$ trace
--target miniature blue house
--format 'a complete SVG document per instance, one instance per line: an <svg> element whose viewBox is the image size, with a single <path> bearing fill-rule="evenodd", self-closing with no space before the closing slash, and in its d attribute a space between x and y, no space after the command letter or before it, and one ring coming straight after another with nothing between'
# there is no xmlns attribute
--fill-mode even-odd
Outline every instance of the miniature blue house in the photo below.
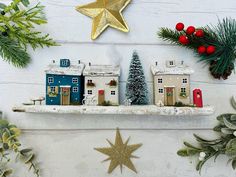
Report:
<svg viewBox="0 0 236 177"><path fill-rule="evenodd" d="M84 64L81 64L79 60L76 64L72 64L70 60L68 59L62 59L61 58L60 63L56 63L54 60L52 64L51 63L45 71L46 73L46 105L78 105L82 104L83 95L84 91L84 79L82 75L84 67Z"/></svg>

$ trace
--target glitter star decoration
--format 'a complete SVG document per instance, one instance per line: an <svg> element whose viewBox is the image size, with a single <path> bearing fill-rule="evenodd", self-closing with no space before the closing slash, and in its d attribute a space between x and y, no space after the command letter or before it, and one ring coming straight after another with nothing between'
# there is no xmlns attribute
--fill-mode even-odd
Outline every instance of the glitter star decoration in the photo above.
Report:
<svg viewBox="0 0 236 177"><path fill-rule="evenodd" d="M128 145L129 139L124 143L123 142L119 129L117 129L116 133L115 144L112 143L108 140L107 140L111 147L103 148L95 148L95 150L96 150L110 157L108 157L108 158L103 161L110 161L110 165L108 171L109 174L117 167L119 166L122 174L122 171L123 165L127 167L131 170L137 173L137 171L132 161L131 162L131 158L138 158L138 157L131 154L143 145L141 144Z"/></svg>
<svg viewBox="0 0 236 177"><path fill-rule="evenodd" d="M122 12L126 6L130 3L131 0L96 0L96 2L93 2L85 5L79 6L76 7L76 10L83 14L92 18L93 20L92 30L91 37L94 41L108 26L115 28L124 32L128 32L130 30L129 29L123 17Z"/></svg>

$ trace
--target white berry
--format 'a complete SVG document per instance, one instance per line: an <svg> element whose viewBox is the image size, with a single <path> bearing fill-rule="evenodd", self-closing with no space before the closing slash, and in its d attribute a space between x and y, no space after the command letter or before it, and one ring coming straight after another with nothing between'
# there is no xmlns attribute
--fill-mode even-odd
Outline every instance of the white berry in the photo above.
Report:
<svg viewBox="0 0 236 177"><path fill-rule="evenodd" d="M234 130L233 135L236 136L236 131L235 132Z"/></svg>
<svg viewBox="0 0 236 177"><path fill-rule="evenodd" d="M205 159L203 157L199 157L199 160L202 161Z"/></svg>
<svg viewBox="0 0 236 177"><path fill-rule="evenodd" d="M201 158L205 158L206 157L206 153L205 152L201 152L200 155Z"/></svg>

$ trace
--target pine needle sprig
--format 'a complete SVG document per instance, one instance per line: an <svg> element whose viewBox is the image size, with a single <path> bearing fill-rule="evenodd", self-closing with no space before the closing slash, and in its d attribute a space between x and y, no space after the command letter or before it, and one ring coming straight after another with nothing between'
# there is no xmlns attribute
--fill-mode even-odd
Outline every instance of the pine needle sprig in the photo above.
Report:
<svg viewBox="0 0 236 177"><path fill-rule="evenodd" d="M44 12L44 6L40 5L39 3L28 9L29 4L30 4L29 0L13 0L8 6L0 2L0 9L2 9L0 16L0 36L1 34L0 43L0 50L2 58L17 67L25 67L30 61L30 57L27 51L27 47L31 46L34 50L37 48L42 47L40 48L46 47L55 46L59 45L51 39L48 34L43 34L35 29L35 26L42 25L47 23Z"/></svg>
<svg viewBox="0 0 236 177"><path fill-rule="evenodd" d="M28 53L21 47L19 46L17 42L9 38L2 35L0 35L0 54L3 59L17 67L25 67L30 61L30 57Z"/></svg>

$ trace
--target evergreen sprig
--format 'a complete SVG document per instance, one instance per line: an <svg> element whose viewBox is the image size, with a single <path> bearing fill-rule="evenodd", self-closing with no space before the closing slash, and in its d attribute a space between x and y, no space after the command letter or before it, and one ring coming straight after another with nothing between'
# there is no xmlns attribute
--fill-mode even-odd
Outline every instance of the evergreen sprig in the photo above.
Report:
<svg viewBox="0 0 236 177"><path fill-rule="evenodd" d="M213 129L214 131L219 133L220 134L219 138L212 140L208 140L199 136L195 134L194 135L195 138L199 145L200 146L195 146L187 142L184 142L185 148L178 151L177 153L178 155L183 157L192 156L199 156L199 159L196 168L197 171L201 172L201 170L203 166L209 159L213 158L216 160L219 155L227 155L229 158L229 162L231 162L232 168L236 170L236 113L234 114L223 114L217 117L219 124ZM236 102L235 98L232 98L232 104L236 111Z"/></svg>
<svg viewBox="0 0 236 177"><path fill-rule="evenodd" d="M19 46L17 42L9 38L2 35L0 35L0 56L5 60L8 62L13 64L14 66L19 67L25 66L29 63L30 59L30 57L28 53L21 47Z"/></svg>
<svg viewBox="0 0 236 177"><path fill-rule="evenodd" d="M15 125L9 124L9 122L5 120L1 119L0 122L0 177L6 177L12 174L13 173L12 169L8 167L8 163L11 161L12 155L16 154L16 160L20 160L25 164L29 166L29 170L32 170L37 177L41 176L40 175L39 170L36 163L35 162L35 154L31 151L33 150L28 148L24 149L21 149L21 143L20 143L18 138L20 135L20 129L18 129Z"/></svg>
<svg viewBox="0 0 236 177"><path fill-rule="evenodd" d="M45 6L38 4L30 8L27 6L31 3L27 0L13 0L11 4L7 5L0 3L1 14L0 15L0 46L0 52L3 59L11 63L17 67L25 67L30 62L30 58L27 52L27 46L31 46L34 50L39 47L43 48L44 47L56 46L57 44L50 38L48 34L43 34L40 32L35 30L35 26L38 25L46 24L47 21L43 12ZM14 49L13 53L3 49L7 48Z"/></svg>
<svg viewBox="0 0 236 177"><path fill-rule="evenodd" d="M197 37L194 35L188 35L189 43L188 45L184 45L179 42L179 36L186 35L185 31L172 30L168 28L161 28L159 32L158 31L158 36L165 41L191 49L193 49L196 55L200 57L199 61L205 62L205 63L210 65L209 69L211 73L215 78L220 79L220 78L227 79L229 75L231 75L233 68L234 70L234 65L236 57L236 19L226 18L221 21L219 21L217 26L209 25L205 27L199 28L197 29L202 29L204 32L204 37ZM199 54L197 50L198 46L209 46L212 45L216 47L215 53L211 54Z"/></svg>

